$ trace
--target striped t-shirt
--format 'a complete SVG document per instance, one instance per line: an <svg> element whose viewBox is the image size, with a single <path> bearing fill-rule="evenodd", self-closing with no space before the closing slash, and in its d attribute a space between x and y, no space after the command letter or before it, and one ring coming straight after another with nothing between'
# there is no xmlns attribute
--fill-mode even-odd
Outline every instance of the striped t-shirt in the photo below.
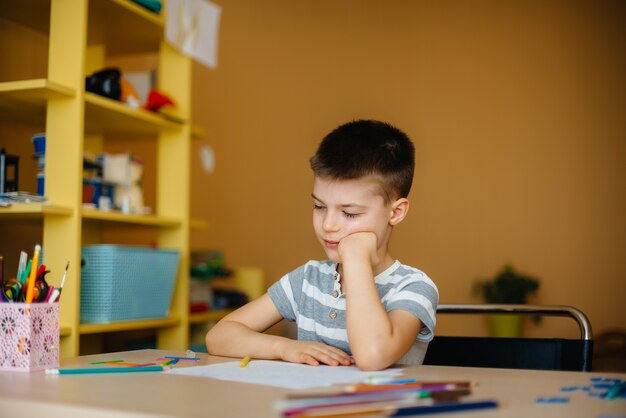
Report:
<svg viewBox="0 0 626 418"><path fill-rule="evenodd" d="M351 355L346 330L346 305L345 296L341 291L340 283L336 279L336 263L329 261L311 261L284 276L268 289L268 294L284 319L297 322L297 335L299 340L315 341L336 347ZM438 290L432 280L423 272L395 261L390 267L375 277L376 286L385 309L388 312L398 309L408 311L419 318L423 326L416 340L417 343L427 343L433 338L436 321L435 314L438 302Z"/></svg>

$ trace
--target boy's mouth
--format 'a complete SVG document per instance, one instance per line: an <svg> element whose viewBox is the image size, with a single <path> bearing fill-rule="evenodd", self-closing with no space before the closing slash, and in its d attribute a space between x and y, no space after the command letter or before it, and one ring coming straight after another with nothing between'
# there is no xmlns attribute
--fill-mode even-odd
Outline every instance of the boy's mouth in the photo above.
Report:
<svg viewBox="0 0 626 418"><path fill-rule="evenodd" d="M338 247L339 241L337 241L323 240L326 247L334 249Z"/></svg>

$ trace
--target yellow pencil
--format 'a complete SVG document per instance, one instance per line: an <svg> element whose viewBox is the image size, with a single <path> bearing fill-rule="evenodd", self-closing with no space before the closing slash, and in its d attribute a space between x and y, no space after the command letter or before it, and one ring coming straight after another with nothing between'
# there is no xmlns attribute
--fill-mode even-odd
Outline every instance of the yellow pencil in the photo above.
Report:
<svg viewBox="0 0 626 418"><path fill-rule="evenodd" d="M27 284L26 303L31 303L33 299L34 295L34 290L37 273L38 267L38 263L41 249L41 245L36 245L34 251L31 268L30 275Z"/></svg>
<svg viewBox="0 0 626 418"><path fill-rule="evenodd" d="M246 356L241 360L240 365L241 369L242 368L246 366L247 366L251 359L251 357L250 356Z"/></svg>

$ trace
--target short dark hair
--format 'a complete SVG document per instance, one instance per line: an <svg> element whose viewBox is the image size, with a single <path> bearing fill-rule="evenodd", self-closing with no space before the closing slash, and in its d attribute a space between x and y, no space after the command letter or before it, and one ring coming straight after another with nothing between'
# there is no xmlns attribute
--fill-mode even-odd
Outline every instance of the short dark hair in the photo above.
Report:
<svg viewBox="0 0 626 418"><path fill-rule="evenodd" d="M371 175L379 177L384 193L384 198L388 201L402 197L407 197L411 188L415 164L414 145L406 134L397 128L385 122L373 120L358 120L341 125L325 137L320 144L315 154L310 160L310 165L316 176L323 178L346 180L359 178Z"/></svg>

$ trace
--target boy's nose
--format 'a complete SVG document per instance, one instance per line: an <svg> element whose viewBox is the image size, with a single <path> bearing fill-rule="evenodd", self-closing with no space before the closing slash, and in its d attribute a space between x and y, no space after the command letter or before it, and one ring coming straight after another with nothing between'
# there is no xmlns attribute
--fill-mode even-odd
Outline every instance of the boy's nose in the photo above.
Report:
<svg viewBox="0 0 626 418"><path fill-rule="evenodd" d="M339 225L336 218L330 214L327 214L324 218L323 224L322 225L325 231L331 232L340 230L339 229Z"/></svg>

